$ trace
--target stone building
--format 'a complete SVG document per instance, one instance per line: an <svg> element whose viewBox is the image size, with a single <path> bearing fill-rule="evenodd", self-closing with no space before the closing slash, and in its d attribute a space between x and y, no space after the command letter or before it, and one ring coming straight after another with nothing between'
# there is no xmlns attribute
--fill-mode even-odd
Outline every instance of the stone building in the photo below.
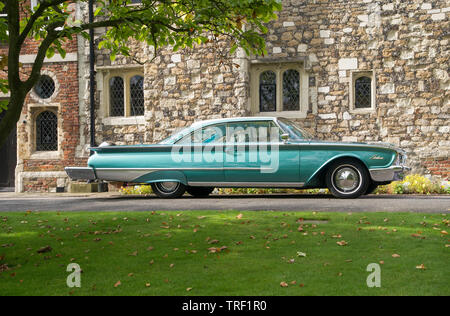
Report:
<svg viewBox="0 0 450 316"><path fill-rule="evenodd" d="M133 58L118 58L112 63L106 51L96 50L96 143L108 140L121 144L152 143L160 140L176 130L199 120L219 117L276 115L296 120L321 139L348 141L391 142L407 151L413 171L448 179L450 172L450 89L449 66L450 62L449 3L445 0L310 0L283 0L283 8L278 20L271 23L266 36L268 55L264 57L249 57L238 50L232 57L226 54L229 44L222 42L176 52L166 49L156 51L142 44L134 44ZM31 94L18 129L18 162L16 170L16 191L46 190L68 185L62 171L65 164L85 164L88 155L89 134L88 43L79 37L72 47L72 59L48 61L43 72L55 80L55 95L45 102ZM57 117L58 150L39 151L36 145L36 127L39 112L49 108ZM86 18L87 8L82 4L77 7L78 18Z"/></svg>

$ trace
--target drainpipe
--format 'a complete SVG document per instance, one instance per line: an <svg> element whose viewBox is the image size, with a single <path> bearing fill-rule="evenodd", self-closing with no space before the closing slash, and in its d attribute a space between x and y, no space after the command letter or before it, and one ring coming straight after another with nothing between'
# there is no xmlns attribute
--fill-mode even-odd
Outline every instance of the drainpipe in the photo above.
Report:
<svg viewBox="0 0 450 316"><path fill-rule="evenodd" d="M90 52L89 56L90 68L90 125L90 147L96 147L95 134L95 58L94 35L94 29L90 27L89 32L90 40L89 45ZM89 24L93 23L94 19L94 0L89 0ZM91 151L91 155L94 153Z"/></svg>

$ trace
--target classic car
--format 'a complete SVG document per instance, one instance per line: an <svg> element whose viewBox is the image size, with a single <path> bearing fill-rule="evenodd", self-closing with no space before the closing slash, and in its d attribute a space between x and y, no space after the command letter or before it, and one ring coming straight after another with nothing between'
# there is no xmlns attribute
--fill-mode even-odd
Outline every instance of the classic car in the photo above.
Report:
<svg viewBox="0 0 450 316"><path fill-rule="evenodd" d="M161 198L178 198L186 192L195 197L205 197L212 193L215 188L291 188L299 189L314 188L327 188L337 198L355 198L372 192L379 185L402 179L406 168L406 152L387 143L366 143L336 142L317 140L305 129L288 119L275 117L249 117L241 118L217 119L195 123L157 144L151 145L115 146L111 143L104 143L98 147L90 149L95 153L88 159L88 167L67 167L66 171L71 180L81 180L130 184L151 184L154 193Z"/></svg>

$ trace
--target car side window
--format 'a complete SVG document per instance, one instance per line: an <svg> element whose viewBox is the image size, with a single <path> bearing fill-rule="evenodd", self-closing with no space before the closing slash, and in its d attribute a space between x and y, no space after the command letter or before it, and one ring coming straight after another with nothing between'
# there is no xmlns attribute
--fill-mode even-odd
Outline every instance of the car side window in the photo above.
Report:
<svg viewBox="0 0 450 316"><path fill-rule="evenodd" d="M256 121L254 122L246 122L232 123L228 124L227 133L227 142L238 143L255 143L260 142L264 143L269 142L281 142L281 131L275 123L271 121Z"/></svg>
<svg viewBox="0 0 450 316"><path fill-rule="evenodd" d="M200 128L185 136L183 138L176 142L176 144L186 145L191 144L216 144L225 142L226 132L226 124L219 124L217 125L208 126Z"/></svg>

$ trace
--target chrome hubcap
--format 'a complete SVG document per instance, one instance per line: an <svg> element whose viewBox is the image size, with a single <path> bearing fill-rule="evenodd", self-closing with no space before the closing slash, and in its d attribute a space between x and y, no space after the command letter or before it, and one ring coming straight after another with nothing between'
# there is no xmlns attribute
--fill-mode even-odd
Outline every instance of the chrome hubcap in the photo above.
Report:
<svg viewBox="0 0 450 316"><path fill-rule="evenodd" d="M167 193L170 192L176 191L178 189L179 185L179 183L177 182L160 182L162 183L158 183L158 187L163 191Z"/></svg>
<svg viewBox="0 0 450 316"><path fill-rule="evenodd" d="M358 171L349 166L345 166L340 168L336 170L333 177L334 183L336 189L341 192L346 193L352 192L359 187L360 183L360 176Z"/></svg>

